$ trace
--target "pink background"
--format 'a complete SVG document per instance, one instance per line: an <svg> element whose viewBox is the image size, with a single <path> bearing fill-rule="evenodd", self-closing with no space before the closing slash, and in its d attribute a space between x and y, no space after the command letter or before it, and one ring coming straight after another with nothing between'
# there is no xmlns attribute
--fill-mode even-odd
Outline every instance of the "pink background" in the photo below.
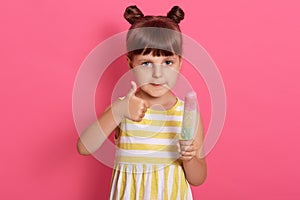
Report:
<svg viewBox="0 0 300 200"><path fill-rule="evenodd" d="M300 199L299 183L300 179L300 147L299 143L300 93L299 75L300 71L300 25L299 2L295 0L277 1L268 0L188 1L111 1L103 2L94 0L82 1L61 0L55 2L50 0L38 1L29 0L25 1L4 1L0 2L1 46L0 54L2 63L0 76L1 108L1 132L0 199L42 199L87 200L107 199L111 173L111 169L100 163L93 157L82 157L76 151L76 143L78 136L73 120L72 109L72 90L77 71L84 59L92 49L102 41L115 34L127 29L129 25L122 17L125 7L136 3L145 14L164 14L174 5L180 5L186 13L186 17L181 24L182 31L200 43L209 53L219 68L226 88L227 100L227 117L222 134L213 151L207 156L208 176L205 184L193 188L194 199L263 199ZM209 96L205 86L197 84L197 79L190 78L200 94L200 103L205 128L209 123L211 110ZM108 96L97 97L96 110L102 111L109 101ZM100 84L102 92L109 94L112 87ZM101 83L109 83L106 78ZM184 74L189 74L189 70L185 70Z"/></svg>

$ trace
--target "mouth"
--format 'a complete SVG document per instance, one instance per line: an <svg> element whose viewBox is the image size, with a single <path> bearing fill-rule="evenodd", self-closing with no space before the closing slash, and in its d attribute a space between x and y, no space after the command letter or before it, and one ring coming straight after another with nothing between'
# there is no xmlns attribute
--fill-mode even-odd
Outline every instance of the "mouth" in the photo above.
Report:
<svg viewBox="0 0 300 200"><path fill-rule="evenodd" d="M151 83L149 84L155 87L159 87L164 85L165 84L161 84Z"/></svg>

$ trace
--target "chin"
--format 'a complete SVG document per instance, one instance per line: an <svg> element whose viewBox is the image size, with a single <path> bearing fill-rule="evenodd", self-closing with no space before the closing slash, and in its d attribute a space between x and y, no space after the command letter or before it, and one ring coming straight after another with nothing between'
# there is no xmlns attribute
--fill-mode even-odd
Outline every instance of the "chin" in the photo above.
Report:
<svg viewBox="0 0 300 200"><path fill-rule="evenodd" d="M164 90L160 91L145 91L146 93L152 97L155 97L156 98L164 96L168 91L169 90L162 91Z"/></svg>
<svg viewBox="0 0 300 200"><path fill-rule="evenodd" d="M162 94L156 94L148 93L148 95L154 98L158 98L164 95Z"/></svg>

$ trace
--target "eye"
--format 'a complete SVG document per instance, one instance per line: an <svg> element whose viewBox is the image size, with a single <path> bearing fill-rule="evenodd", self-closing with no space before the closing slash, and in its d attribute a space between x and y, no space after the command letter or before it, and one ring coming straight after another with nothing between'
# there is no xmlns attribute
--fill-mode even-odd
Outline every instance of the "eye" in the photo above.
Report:
<svg viewBox="0 0 300 200"><path fill-rule="evenodd" d="M174 62L170 60L166 60L168 61L165 61L166 65L172 65L173 63Z"/></svg>
<svg viewBox="0 0 300 200"><path fill-rule="evenodd" d="M144 62L143 61L142 66L147 67L152 67L152 63L150 62Z"/></svg>

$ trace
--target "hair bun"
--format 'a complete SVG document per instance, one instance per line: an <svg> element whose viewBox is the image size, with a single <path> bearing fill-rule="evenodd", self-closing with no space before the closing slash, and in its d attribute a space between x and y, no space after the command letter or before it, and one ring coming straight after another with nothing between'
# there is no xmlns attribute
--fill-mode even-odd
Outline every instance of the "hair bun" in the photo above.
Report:
<svg viewBox="0 0 300 200"><path fill-rule="evenodd" d="M175 6L168 12L167 17L173 20L178 24L180 23L180 21L184 19L184 13L182 9L178 6Z"/></svg>
<svg viewBox="0 0 300 200"><path fill-rule="evenodd" d="M124 14L124 18L131 24L132 24L138 20L139 19L145 16L144 15L138 8L136 8L138 7L134 5L132 6L128 6L125 11Z"/></svg>

